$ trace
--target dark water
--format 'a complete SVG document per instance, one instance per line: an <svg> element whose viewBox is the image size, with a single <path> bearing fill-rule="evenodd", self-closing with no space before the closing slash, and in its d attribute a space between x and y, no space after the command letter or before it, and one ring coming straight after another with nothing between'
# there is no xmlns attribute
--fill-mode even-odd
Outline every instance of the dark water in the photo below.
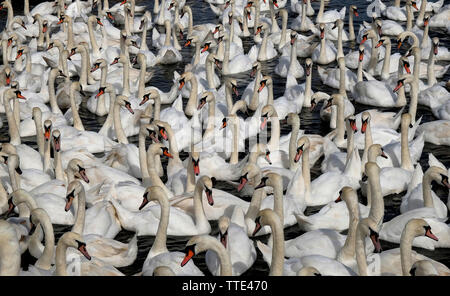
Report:
<svg viewBox="0 0 450 296"><path fill-rule="evenodd" d="M173 71L183 73L185 65L189 63L194 53L194 48L182 48L183 61L174 65L166 66L157 65L154 69L153 79L145 86L155 86L164 91L168 91L172 87ZM303 108L300 115L301 123L301 128L306 130L306 133L312 133L324 135L330 131L328 122L322 122L319 115L319 107L313 113L307 108ZM141 271L143 263L152 245L154 237L148 236L138 237L138 255L136 261L128 267L119 268L124 274L131 275ZM212 12L206 2L198 0L187 0L186 4L191 6L194 17L194 25L204 23L217 23L216 16ZM449 148L445 146L438 146L426 143L420 161L424 172L428 167L428 153L432 152L445 166L450 166L450 155ZM326 9L340 9L342 5L348 6L352 4L357 5L360 17L355 18L355 30L356 34L362 21L372 21L365 15L366 7L370 2L360 0L354 1L342 1L332 0L327 4ZM274 98L283 96L286 79L278 76L273 70L278 62L277 58L267 62L263 62L263 74L273 75L274 87ZM80 107L80 115L87 130L98 131L102 125L106 117L98 117L90 113L87 109L85 100ZM384 220L388 221L399 214L399 209L402 194L385 197L385 213ZM450 249L438 249L431 251L418 248L413 248L424 255L439 261L450 267ZM269 268L256 247L258 254L256 262L244 275L268 275ZM168 237L167 246L170 251L182 251L189 237ZM331 94L336 90L323 85L317 73L317 66L314 64L312 87L313 91L323 91ZM429 34L431 38L440 37L440 46L450 47L450 37L443 31L432 29ZM422 122L436 120L429 108L418 105L417 118L423 116ZM247 74L240 74L235 76L238 81L238 90L241 95L246 86L251 80ZM206 275L210 275L205 263L204 252L192 258L194 262ZM291 239L304 233L295 225L285 229L285 239ZM123 230L117 235L116 239L122 242L128 242L132 237L134 233ZM0 141L4 142L9 140L6 118L2 115L4 125L0 132ZM72 227L55 225L55 235L57 240L66 231ZM236 189L223 182L218 182L217 188L228 191L237 195ZM23 14L23 1L12 1L15 9L15 14ZM153 11L153 1L136 0L136 5L146 5L148 10ZM320 160L311 171L313 180L320 174ZM446 202L448 192L440 188L432 188ZM242 38L245 52L253 45L253 41L248 38ZM355 49L355 43L344 43L344 54ZM373 107L353 103L357 113ZM35 137L24 138L24 143L36 148ZM0 26L3 30L6 19L6 11L1 11L0 16ZM382 246L384 250L398 247L398 245L382 241ZM216 235L218 231L216 222L211 220L212 235ZM307 208L306 213L308 215L318 212L320 207ZM281 132L282 136L290 132L289 126L281 125ZM288 27L297 15L289 11ZM320 1L311 3L316 12L318 12ZM27 262L33 263L35 259L26 256L22 259ZM137 145L137 136L128 138L131 142ZM151 29L147 37L147 44L151 45ZM30 0L30 9L40 1ZM396 50L396 40L392 37L393 47L393 54ZM188 153L179 153L182 159L186 158ZM447 73L442 80L448 81L450 75ZM267 242L268 235L260 238L263 242ZM393 1L383 1L387 5L392 5ZM337 67L335 62L327 67ZM110 1L110 6L114 5L117 1ZM290 2L285 7L290 11ZM345 30L349 29L345 19ZM298 83L303 83L305 79L299 79ZM358 190L361 201L365 201ZM149 47L152 51L156 52L155 48ZM304 58L299 61L304 65ZM242 198L249 200L250 196ZM278 20L281 29L281 20ZM348 93L350 99L352 94ZM244 154L240 154L241 159Z"/></svg>

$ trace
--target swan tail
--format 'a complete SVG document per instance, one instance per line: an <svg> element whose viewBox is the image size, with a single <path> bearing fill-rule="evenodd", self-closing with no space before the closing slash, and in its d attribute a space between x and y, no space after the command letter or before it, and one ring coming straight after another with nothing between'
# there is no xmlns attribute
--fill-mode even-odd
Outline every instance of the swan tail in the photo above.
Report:
<svg viewBox="0 0 450 296"><path fill-rule="evenodd" d="M256 240L257 247L261 252L263 256L263 259L269 264L267 265L271 265L272 257L272 249L267 245L258 240L257 242Z"/></svg>

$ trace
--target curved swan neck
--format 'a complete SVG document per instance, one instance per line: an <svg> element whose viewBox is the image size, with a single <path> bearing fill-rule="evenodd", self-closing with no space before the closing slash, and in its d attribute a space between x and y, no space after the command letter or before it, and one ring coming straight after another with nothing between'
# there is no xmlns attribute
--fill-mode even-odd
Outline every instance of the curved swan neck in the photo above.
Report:
<svg viewBox="0 0 450 296"><path fill-rule="evenodd" d="M412 262L412 257L411 253L412 249L412 244L415 237L413 233L410 232L408 228L409 228L407 223L404 229L401 236L400 243L400 249L401 265L403 276L410 276L409 272L413 263Z"/></svg>
<svg viewBox="0 0 450 296"><path fill-rule="evenodd" d="M425 173L423 178L422 187L423 199L424 203L424 207L433 208L434 208L434 202L433 200L431 190L432 192L432 187L431 185L432 179L430 175L426 173Z"/></svg>
<svg viewBox="0 0 450 296"><path fill-rule="evenodd" d="M142 180L146 179L147 180L149 179L149 175L148 171L147 160L146 158L147 156L145 144L145 136L142 131L139 134L138 141L139 161L141 170Z"/></svg>
<svg viewBox="0 0 450 296"><path fill-rule="evenodd" d="M435 57L433 48L433 44L430 50L430 53L428 61L427 70L427 78L428 86L432 86L436 84L437 82L435 75L434 67L435 65ZM426 0L422 0L424 1Z"/></svg>
<svg viewBox="0 0 450 296"><path fill-rule="evenodd" d="M203 182L200 181L202 180L198 180L194 192L193 202L194 210L195 223L197 227L208 224L209 226L209 223L205 215L205 214L202 201L203 189Z"/></svg>
<svg viewBox="0 0 450 296"><path fill-rule="evenodd" d="M292 126L291 134L289 142L289 158L290 170L295 171L296 171L299 165L298 163L295 163L294 158L295 158L298 135L300 127L300 120L295 120Z"/></svg>
<svg viewBox="0 0 450 296"><path fill-rule="evenodd" d="M282 223L280 218L275 214L270 216L269 220L269 224L271 228L272 232L273 243L272 256L272 260L270 268L269 276L283 276L284 256L284 233Z"/></svg>
<svg viewBox="0 0 450 296"><path fill-rule="evenodd" d="M169 224L169 220L170 208L168 200L166 196L159 196L158 200L161 210L160 219L155 239L149 254L151 253L155 255L162 253L168 252L166 243L167 239L167 229Z"/></svg>
<svg viewBox="0 0 450 296"><path fill-rule="evenodd" d="M71 109L72 110L73 120L73 127L77 129L77 130L84 131L85 129L81 119L79 115L77 106L75 102L75 89L72 87L70 87L70 92L69 96Z"/></svg>
<svg viewBox="0 0 450 296"><path fill-rule="evenodd" d="M36 261L35 266L43 269L48 270L51 268L53 256L55 249L55 240L53 227L49 218L48 215L41 215L39 222L43 229L45 236L45 247L43 252L39 259Z"/></svg>
<svg viewBox="0 0 450 296"><path fill-rule="evenodd" d="M364 236L363 231L361 228L361 221L360 221L357 228L356 233L355 249L356 253L356 259L358 268L358 272L360 276L368 276L367 263L365 247L365 234Z"/></svg>
<svg viewBox="0 0 450 296"><path fill-rule="evenodd" d="M116 101L114 105L114 112L113 110L114 116L114 127L116 135L118 142L123 144L127 144L129 143L122 126L120 115L120 110L121 106Z"/></svg>
<svg viewBox="0 0 450 296"><path fill-rule="evenodd" d="M85 192L84 188L82 188L77 197L78 197L77 206L76 219L71 231L77 233L81 235L83 235L84 231L85 221L85 211L86 199Z"/></svg>
<svg viewBox="0 0 450 296"><path fill-rule="evenodd" d="M369 175L369 179L371 194L371 206L369 214L369 217L379 225L382 223L384 215L384 200L381 191L379 168L378 168L377 172Z"/></svg>

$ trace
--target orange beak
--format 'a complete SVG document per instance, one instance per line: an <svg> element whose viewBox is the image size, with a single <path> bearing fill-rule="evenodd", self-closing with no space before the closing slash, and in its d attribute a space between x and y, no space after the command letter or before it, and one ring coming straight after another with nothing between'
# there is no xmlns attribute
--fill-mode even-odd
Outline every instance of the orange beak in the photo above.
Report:
<svg viewBox="0 0 450 296"><path fill-rule="evenodd" d="M20 51L17 53L16 60L20 58L23 54L23 53L24 52Z"/></svg>
<svg viewBox="0 0 450 296"><path fill-rule="evenodd" d="M361 132L364 134L366 132L367 126L368 125L367 122L363 122L361 128Z"/></svg>
<svg viewBox="0 0 450 296"><path fill-rule="evenodd" d="M180 80L179 90L180 90L184 87L185 83L183 79L181 82Z"/></svg>
<svg viewBox="0 0 450 296"><path fill-rule="evenodd" d="M264 117L262 122L260 126L260 128L262 131L265 127L267 123L268 118L266 117Z"/></svg>
<svg viewBox="0 0 450 296"><path fill-rule="evenodd" d="M411 74L411 71L408 64L404 64L404 67L407 73L410 74Z"/></svg>
<svg viewBox="0 0 450 296"><path fill-rule="evenodd" d="M258 93L260 93L264 88L266 84L265 82L262 82L258 90Z"/></svg>
<svg viewBox="0 0 450 296"><path fill-rule="evenodd" d="M166 149L163 153L166 157L170 158L174 158L173 157Z"/></svg>
<svg viewBox="0 0 450 296"><path fill-rule="evenodd" d="M360 62L363 61L364 53L362 52L360 52L359 56L359 60Z"/></svg>
<svg viewBox="0 0 450 296"><path fill-rule="evenodd" d="M376 46L376 48L380 48L378 47L382 46L383 42L380 40Z"/></svg>
<svg viewBox="0 0 450 296"><path fill-rule="evenodd" d="M362 39L360 44L363 44L366 40L367 42L367 37L365 34Z"/></svg>
<svg viewBox="0 0 450 296"><path fill-rule="evenodd" d="M42 32L45 33L46 33L48 28L47 25L43 25L43 27Z"/></svg>
<svg viewBox="0 0 450 296"><path fill-rule="evenodd" d="M202 53L203 53L209 49L209 45L205 45L201 52Z"/></svg>
<svg viewBox="0 0 450 296"><path fill-rule="evenodd" d="M26 97L25 97L19 93L18 95L17 93L17 98L21 99L26 100Z"/></svg>
<svg viewBox="0 0 450 296"><path fill-rule="evenodd" d="M8 85L9 87L11 80L9 76L8 76L6 76L6 85Z"/></svg>
<svg viewBox="0 0 450 296"><path fill-rule="evenodd" d="M398 44L397 48L399 49L401 47L402 43L402 41L399 41Z"/></svg>
<svg viewBox="0 0 450 296"><path fill-rule="evenodd" d="M189 262L190 259L194 256L194 252L192 250L188 250L188 251L183 260L181 263L181 267L182 267Z"/></svg>
<svg viewBox="0 0 450 296"><path fill-rule="evenodd" d="M194 172L197 177L200 173L200 170L199 165L195 165L194 163Z"/></svg>
<svg viewBox="0 0 450 296"><path fill-rule="evenodd" d="M394 89L393 91L396 92L403 86L403 82L401 81L399 81L397 85Z"/></svg>
<svg viewBox="0 0 450 296"><path fill-rule="evenodd" d="M412 5L417 11L418 9L417 4L415 3L416 2L412 3Z"/></svg>
<svg viewBox="0 0 450 296"><path fill-rule="evenodd" d="M99 98L100 96L104 94L104 90L100 90L96 95L95 98Z"/></svg>
<svg viewBox="0 0 450 296"><path fill-rule="evenodd" d="M187 41L184 46L184 47L188 47L191 43L191 40L187 40Z"/></svg>
<svg viewBox="0 0 450 296"><path fill-rule="evenodd" d="M99 20L97 20L97 24L100 24L98 25L103 26L103 23Z"/></svg>

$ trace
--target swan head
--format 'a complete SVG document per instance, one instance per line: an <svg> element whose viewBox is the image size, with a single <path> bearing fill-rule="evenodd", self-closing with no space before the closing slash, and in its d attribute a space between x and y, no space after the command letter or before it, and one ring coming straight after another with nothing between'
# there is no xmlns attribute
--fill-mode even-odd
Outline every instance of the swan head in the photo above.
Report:
<svg viewBox="0 0 450 296"><path fill-rule="evenodd" d="M373 39L377 38L377 34L374 29L370 29L366 31L363 35L361 40L360 45L365 44L363 43L369 39Z"/></svg>
<svg viewBox="0 0 450 296"><path fill-rule="evenodd" d="M326 25L324 23L320 23L319 26L320 35L320 39L324 39L325 37L325 31Z"/></svg>
<svg viewBox="0 0 450 296"><path fill-rule="evenodd" d="M433 54L436 55L438 54L439 40L439 38L438 37L434 37L432 40L433 46Z"/></svg>
<svg viewBox="0 0 450 296"><path fill-rule="evenodd" d="M310 148L310 142L308 137L306 136L302 136L297 142L296 154L294 158L294 162L297 163L300 159L304 152L306 150Z"/></svg>
<svg viewBox="0 0 450 296"><path fill-rule="evenodd" d="M346 119L346 124L349 130L353 131L355 134L358 131L356 123L356 119L354 115L349 115Z"/></svg>
<svg viewBox="0 0 450 296"><path fill-rule="evenodd" d="M350 8L351 12L353 13L355 17L358 17L359 15L357 10L357 6L355 5L351 5Z"/></svg>
<svg viewBox="0 0 450 296"><path fill-rule="evenodd" d="M382 36L382 21L380 19L376 18L376 14L374 18L374 23L376 27L378 35L381 36Z"/></svg>
<svg viewBox="0 0 450 296"><path fill-rule="evenodd" d="M214 94L210 91L205 91L200 95L200 99L199 104L197 108L197 110L201 110L206 104L207 103L213 101L214 97Z"/></svg>
<svg viewBox="0 0 450 296"><path fill-rule="evenodd" d="M365 48L364 45L360 44L358 49L359 51L359 62L361 63L363 61Z"/></svg>
<svg viewBox="0 0 450 296"><path fill-rule="evenodd" d="M239 191L241 191L244 186L248 183L252 185L260 184L259 183L262 177L262 173L260 169L256 164L253 163L249 163L242 169L241 176L239 179L239 184L237 189L239 193Z"/></svg>
<svg viewBox="0 0 450 296"><path fill-rule="evenodd" d="M158 129L153 122L151 123L145 124L141 124L140 129L140 134L142 134L145 138L148 137L154 142L152 143L159 143L160 141L159 142L157 131Z"/></svg>
<svg viewBox="0 0 450 296"><path fill-rule="evenodd" d="M228 229L231 222L229 217L225 216L221 216L218 221L218 225L219 231L220 241L225 248L227 247L228 237Z"/></svg>
<svg viewBox="0 0 450 296"><path fill-rule="evenodd" d="M255 190L258 189L265 187L273 187L273 188L277 187L282 186L282 179L280 175L276 173L270 172L261 178L261 179L260 183L256 186L255 185Z"/></svg>
<svg viewBox="0 0 450 296"><path fill-rule="evenodd" d="M61 146L61 135L59 130L53 130L52 133L53 140L52 142L53 148L54 148L56 152L60 152Z"/></svg>
<svg viewBox="0 0 450 296"><path fill-rule="evenodd" d="M261 70L261 63L258 61L257 61L253 63L252 68L250 75L250 77L254 77L257 71L260 70Z"/></svg>
<svg viewBox="0 0 450 296"><path fill-rule="evenodd" d="M35 207L36 209L36 204L33 198L27 191L22 189L18 189L10 194L8 198L8 205L9 207L6 215L9 216L12 212L16 206L22 203L25 203L27 207L32 211Z"/></svg>
<svg viewBox="0 0 450 296"><path fill-rule="evenodd" d="M429 24L429 22L431 15L432 14L426 13L424 17L423 24L424 28L428 26Z"/></svg>
<svg viewBox="0 0 450 296"><path fill-rule="evenodd" d="M79 159L75 158L74 158L70 160L67 166L67 169L73 172L74 177L77 179L85 181L87 183L89 183L89 180L87 176L85 167L83 161Z"/></svg>
<svg viewBox="0 0 450 296"><path fill-rule="evenodd" d="M90 70L91 73L101 68L106 67L107 67L107 61L104 59L97 59L94 63Z"/></svg>
<svg viewBox="0 0 450 296"><path fill-rule="evenodd" d="M86 244L80 234L73 232L66 232L66 233L62 235L58 242L57 246L57 250L58 249L64 246L69 247L71 247L77 249L87 260L91 260L91 257L88 252L86 248Z"/></svg>
<svg viewBox="0 0 450 296"><path fill-rule="evenodd" d="M224 28L222 24L220 23L218 24L217 24L213 32L212 30L211 32L214 36L217 32L223 32L224 30Z"/></svg>
<svg viewBox="0 0 450 296"><path fill-rule="evenodd" d="M364 111L361 116L361 133L365 134L368 125L370 122L371 116L369 112L365 111Z"/></svg>
<svg viewBox="0 0 450 296"><path fill-rule="evenodd" d="M163 156L163 155L170 158L172 158L174 157L170 154L168 149L164 144L160 143L154 143L149 146L147 153L152 153L150 154L155 155L157 154Z"/></svg>
<svg viewBox="0 0 450 296"><path fill-rule="evenodd" d="M261 130L264 129L270 117L271 118L275 118L276 116L276 120L278 120L278 116L276 111L273 105L269 104L263 107L261 111L261 127L260 125Z"/></svg>
<svg viewBox="0 0 450 296"><path fill-rule="evenodd" d="M41 122L42 114L42 112L40 108L38 107L33 107L32 112L32 119L34 120L38 120L36 121Z"/></svg>
<svg viewBox="0 0 450 296"><path fill-rule="evenodd" d="M258 90L258 93L260 93L264 88L265 87L269 85L272 85L272 81L273 83L271 76L266 76L268 75L264 76L263 76L262 80L260 82L260 86Z"/></svg>
<svg viewBox="0 0 450 296"><path fill-rule="evenodd" d="M202 189L203 192L203 189L207 198L208 204L212 206L214 205L214 200L212 194L213 185L214 185L213 179L207 176L202 176L197 182L196 187Z"/></svg>
<svg viewBox="0 0 450 296"><path fill-rule="evenodd" d="M134 111L131 106L131 102L129 101L127 96L121 95L120 95L116 97L116 101L115 103L122 107L124 107L132 114L134 114Z"/></svg>
<svg viewBox="0 0 450 296"><path fill-rule="evenodd" d="M264 156L265 160L267 161L269 165L272 165L272 163L270 159L270 151L267 144L263 143L256 143L249 149L249 153L252 154L256 154L257 157L265 155Z"/></svg>
<svg viewBox="0 0 450 296"><path fill-rule="evenodd" d="M310 76L312 72L312 68L313 62L311 58L307 58L305 61L305 71L307 76Z"/></svg>
<svg viewBox="0 0 450 296"><path fill-rule="evenodd" d="M140 101L139 106L143 105L151 99L155 100L152 102L156 103L155 101L159 99L160 101L160 95L157 89L152 88L150 89L149 89L148 93L144 94L144 95L141 102Z"/></svg>
<svg viewBox="0 0 450 296"><path fill-rule="evenodd" d="M74 197L79 195L79 194L84 188L80 181L78 180L73 180L73 181L69 183L67 188L66 195L66 201L65 210L66 212L69 211L74 199L76 198Z"/></svg>
<svg viewBox="0 0 450 296"><path fill-rule="evenodd" d="M154 201L159 203L160 205L164 204L168 205L168 200L167 196L164 191L160 186L151 186L147 187L143 195L143 201L138 210L142 210L150 201Z"/></svg>
<svg viewBox="0 0 450 296"><path fill-rule="evenodd" d="M20 46L17 51L16 60L20 58L23 54L29 53L30 51L29 47L25 45L26 46Z"/></svg>
<svg viewBox="0 0 450 296"><path fill-rule="evenodd" d="M409 236L417 237L420 236L425 236L436 241L438 241L438 239L432 232L431 226L423 219L412 219L408 221L408 222L405 226L402 233L402 237Z"/></svg>
<svg viewBox="0 0 450 296"><path fill-rule="evenodd" d="M4 68L5 78L5 82L6 86L9 86L11 83L11 69L9 65L6 65Z"/></svg>
<svg viewBox="0 0 450 296"><path fill-rule="evenodd" d="M342 29L344 25L344 21L343 23L342 19L337 19L333 27L332 28L333 31L337 26L337 28Z"/></svg>
<svg viewBox="0 0 450 296"><path fill-rule="evenodd" d="M311 266L306 266L308 267L303 267L297 272L297 276L322 276L322 275L316 268Z"/></svg>
<svg viewBox="0 0 450 296"><path fill-rule="evenodd" d="M428 260L421 260L414 262L409 272L411 276L438 276L439 274L433 264Z"/></svg>
<svg viewBox="0 0 450 296"><path fill-rule="evenodd" d="M379 228L376 222L371 219L372 218L366 217L368 218L361 219L358 224L357 229L363 237L369 236L370 239L375 248L374 253L381 253L382 249L380 244L378 230Z"/></svg>
<svg viewBox="0 0 450 296"><path fill-rule="evenodd" d="M421 53L421 51L420 47L414 46L410 48L405 55L405 56L409 57L410 56L418 57L419 56L420 58Z"/></svg>
<svg viewBox="0 0 450 296"><path fill-rule="evenodd" d="M263 22L257 27L256 26L255 32L255 36L259 34L263 31L265 32L269 29L269 25L267 23Z"/></svg>
<svg viewBox="0 0 450 296"><path fill-rule="evenodd" d="M433 180L446 187L450 189L450 185L448 177L448 172L445 170L441 168L435 166L431 166L425 173L424 175L424 179L427 178L430 180Z"/></svg>
<svg viewBox="0 0 450 296"><path fill-rule="evenodd" d="M391 43L390 38L387 36L382 36L379 40L378 45L377 43L376 48L378 48L383 45L390 45Z"/></svg>
<svg viewBox="0 0 450 296"><path fill-rule="evenodd" d="M168 132L171 132L171 127L169 123L164 121L158 120L153 120L153 122L152 122L158 132L159 136L161 136L164 140L168 140Z"/></svg>
<svg viewBox="0 0 450 296"><path fill-rule="evenodd" d="M272 210L270 209L262 209L258 214L258 215L255 220L255 228L252 235L254 237L263 226L273 226L276 224L281 225L280 217Z"/></svg>
<svg viewBox="0 0 450 296"><path fill-rule="evenodd" d="M233 21L234 15L231 9L230 11L229 9L228 14L228 19L229 17L228 24L231 25L232 25Z"/></svg>
<svg viewBox="0 0 450 296"><path fill-rule="evenodd" d="M384 150L380 144L373 144L369 147L368 154L372 156L372 155L378 157L376 156L380 156L386 159L388 159L388 157L384 152ZM373 157L368 157L371 158Z"/></svg>
<svg viewBox="0 0 450 296"><path fill-rule="evenodd" d="M224 247L213 237L209 235L196 235L191 238L187 243L184 251L185 255L181 263L181 267L185 266L190 260L194 256L209 249L215 248L215 249Z"/></svg>
<svg viewBox="0 0 450 296"><path fill-rule="evenodd" d="M50 138L52 126L52 124L51 120L48 120L48 119L44 121L44 136L46 141L48 141Z"/></svg>

